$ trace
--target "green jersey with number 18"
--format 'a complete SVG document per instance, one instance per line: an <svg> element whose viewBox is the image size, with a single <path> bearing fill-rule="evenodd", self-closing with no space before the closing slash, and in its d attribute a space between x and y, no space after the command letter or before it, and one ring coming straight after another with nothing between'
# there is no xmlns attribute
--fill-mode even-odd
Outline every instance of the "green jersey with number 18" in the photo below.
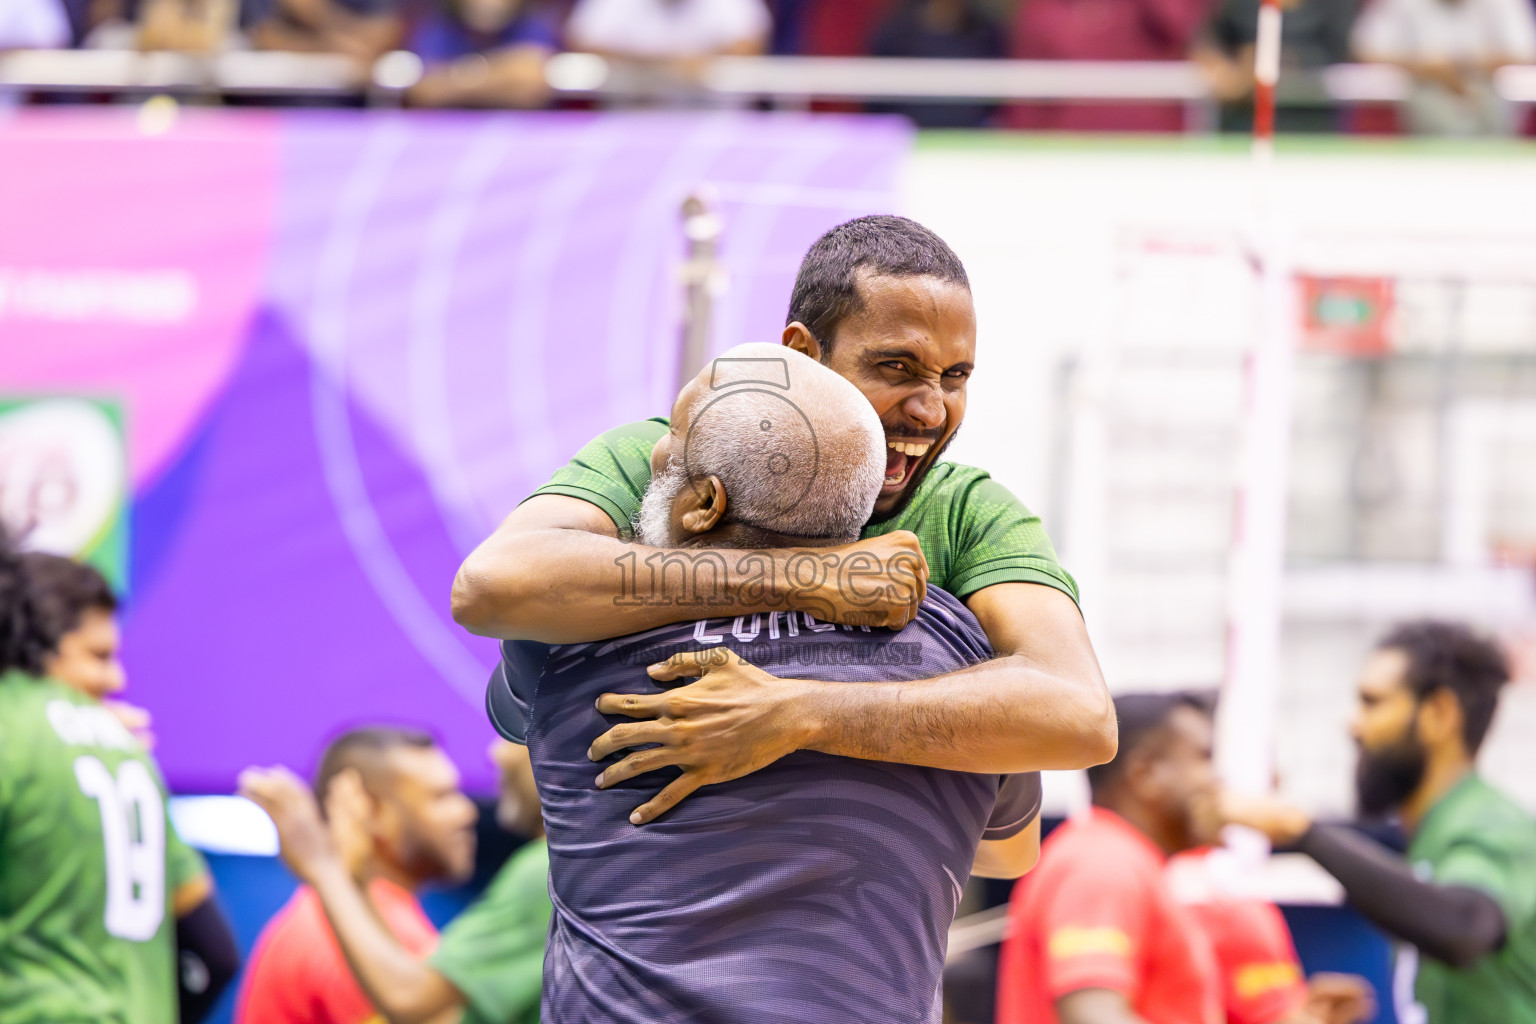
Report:
<svg viewBox="0 0 1536 1024"><path fill-rule="evenodd" d="M167 816L165 786L151 756L108 710L84 695L53 682L13 673L0 677L0 1020L9 1024L107 1022L114 1024L163 1024L177 1020L176 958L171 898L176 888L206 870L199 855L179 840Z"/></svg>

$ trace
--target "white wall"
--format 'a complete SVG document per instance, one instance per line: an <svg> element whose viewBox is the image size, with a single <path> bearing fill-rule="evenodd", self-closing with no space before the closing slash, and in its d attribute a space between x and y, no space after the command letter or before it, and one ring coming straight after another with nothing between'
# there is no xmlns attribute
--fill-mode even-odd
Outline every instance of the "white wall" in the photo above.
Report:
<svg viewBox="0 0 1536 1024"><path fill-rule="evenodd" d="M1143 245L1147 237L1220 247L1242 237L1253 208L1253 181L1242 145L1177 140L1051 143L1028 139L924 138L903 182L904 211L944 235L965 261L976 298L981 338L966 424L951 453L956 460L985 466L1045 516L1071 570L1085 569L1085 608L1114 687L1207 683L1220 674L1223 568L1152 575L1115 566L1203 540L1178 536L1180 522L1224 546L1228 507L1217 494L1198 496L1202 479L1217 493L1231 481L1234 465L1222 448L1120 452L1121 465L1106 473L1115 487L1137 473L1169 482L1160 492L1141 479L1132 498L1111 490L1103 534L1079 551L1062 483L1074 467L1061 451L1068 405L1062 392L1061 364L1104 333L1107 310L1131 311L1116 344L1138 349L1141 361L1120 366L1106 414L1207 418L1235 431L1240 407L1240 354L1253 337L1253 298L1232 255L1166 259ZM1402 275L1396 339L1424 353L1443 343L1454 312L1463 347L1491 349L1519 365L1536 364L1536 148L1509 146L1416 147L1411 144L1336 141L1282 145L1275 169L1275 196L1299 262L1320 271ZM1387 579L1395 567L1292 560L1292 610L1322 588L1327 607L1291 616L1286 625L1277 758L1287 791L1317 809L1345 810L1352 753L1344 733L1357 659L1384 624L1420 605L1445 613L1446 594L1466 593L1466 615L1501 631L1536 624L1530 586L1511 585L1509 572L1473 567L1458 591L1447 590L1438 567ZM1357 438L1333 421L1341 364L1315 358L1300 361L1296 421L1311 432L1296 447L1293 528L1320 533L1291 539L1292 551L1317 549L1338 519ZM1536 754L1517 725L1536 722L1536 683L1513 689L1485 762L1491 773L1536 807ZM1391 424L1380 429L1396 445L1403 475L1413 477L1434 437L1407 436ZM1454 311L1435 288L1445 275L1469 280ZM1508 397L1536 403L1536 378L1527 372ZM1151 534L1135 528L1161 516L1168 521ZM1200 351L1191 364L1161 353ZM1347 585L1316 575L1342 572Z"/></svg>

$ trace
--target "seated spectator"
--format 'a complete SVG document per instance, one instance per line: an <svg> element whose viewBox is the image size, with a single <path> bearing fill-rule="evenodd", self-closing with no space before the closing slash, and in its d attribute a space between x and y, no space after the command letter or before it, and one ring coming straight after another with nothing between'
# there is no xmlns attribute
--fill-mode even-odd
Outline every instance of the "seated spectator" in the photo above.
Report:
<svg viewBox="0 0 1536 1024"><path fill-rule="evenodd" d="M808 0L766 0L773 25L768 51L777 55L795 55L802 52L804 24L807 15L814 5Z"/></svg>
<svg viewBox="0 0 1536 1024"><path fill-rule="evenodd" d="M572 49L636 61L686 61L720 55L750 55L764 53L771 30L771 18L762 0L577 0L567 25L567 43Z"/></svg>
<svg viewBox="0 0 1536 1024"><path fill-rule="evenodd" d="M903 0L875 32L871 47L871 54L878 57L985 59L1002 58L1006 51L1003 29L986 14L975 0ZM980 126L995 109L991 105L968 103L910 103L880 106L878 110L905 114L922 127L958 128Z"/></svg>
<svg viewBox="0 0 1536 1024"><path fill-rule="evenodd" d="M403 36L403 23L396 10L395 0L253 0L267 8L259 17L243 19L252 23L249 33L252 44L258 49L342 54L368 64L400 44Z"/></svg>
<svg viewBox="0 0 1536 1024"><path fill-rule="evenodd" d="M1362 15L1352 38L1358 59L1403 67L1414 82L1406 105L1407 123L1414 133L1441 135L1492 135L1509 133L1515 128L1510 107L1492 88L1491 73L1505 64L1536 61L1536 18L1530 0L1375 0Z"/></svg>
<svg viewBox="0 0 1536 1024"><path fill-rule="evenodd" d="M70 25L65 9L59 0L5 0L0 5L0 51L8 49L31 49L68 47L71 38Z"/></svg>
<svg viewBox="0 0 1536 1024"><path fill-rule="evenodd" d="M96 0L89 12L89 28L82 45L92 49L135 49L143 51L172 51L191 54L214 54L228 50L246 48L250 43L240 28L259 16L258 9L240 0Z"/></svg>
<svg viewBox="0 0 1536 1024"><path fill-rule="evenodd" d="M1207 0L1023 0L1015 27L1011 56L1031 60L1125 61L1185 61L1193 39L1208 10ZM1178 104L1039 103L1009 107L1007 121L1013 127L1043 130L1178 131L1184 127L1183 107Z"/></svg>
<svg viewBox="0 0 1536 1024"><path fill-rule="evenodd" d="M550 98L543 65L559 44L559 31L552 15L525 0L445 0L412 30L408 47L427 63L427 75L410 91L410 101L417 106L504 106L529 107L542 105Z"/></svg>
<svg viewBox="0 0 1536 1024"><path fill-rule="evenodd" d="M343 734L326 749L314 784L339 850L337 866L352 884L366 885L373 912L392 938L413 955L426 955L438 945L438 934L417 903L415 892L429 881L467 879L474 866L476 810L472 802L460 792L457 770L428 735L412 731L388 728L362 728ZM255 946L240 995L237 1018L242 1024L357 1024L375 1018L374 1006L355 980L314 888L304 885L263 930Z"/></svg>
<svg viewBox="0 0 1536 1024"><path fill-rule="evenodd" d="M1254 53L1259 6L1250 0L1221 0L1196 46L1193 57L1208 74L1216 97L1222 102L1221 128L1230 131L1251 131L1254 85ZM1349 37L1358 9L1357 0L1282 0L1282 68L1314 70L1351 60ZM1276 128L1282 132L1324 132L1336 129L1337 111L1332 105L1308 107L1288 106L1276 110Z"/></svg>

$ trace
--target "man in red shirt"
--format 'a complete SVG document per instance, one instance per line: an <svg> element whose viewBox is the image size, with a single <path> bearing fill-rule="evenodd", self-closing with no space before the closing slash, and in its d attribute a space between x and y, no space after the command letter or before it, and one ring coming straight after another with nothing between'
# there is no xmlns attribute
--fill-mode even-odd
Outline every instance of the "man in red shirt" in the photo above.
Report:
<svg viewBox="0 0 1536 1024"><path fill-rule="evenodd" d="M1267 901L1227 894L1210 885L1203 885L1188 905L1212 944L1225 1003L1227 1024L1352 1024L1373 1019L1376 1011L1374 993L1368 982L1358 976L1323 972L1305 978L1288 925L1278 907ZM1207 875L1207 853L1191 853L1175 859L1181 877L1187 881L1192 874Z"/></svg>
<svg viewBox="0 0 1536 1024"><path fill-rule="evenodd" d="M1188 695L1126 695L1115 699L1121 746L1115 761L1088 770L1094 805L1089 814L1064 824L1043 844L1038 867L1015 887L1010 909L1010 938L1003 945L999 969L998 1024L1352 1024L1375 1015L1369 986L1353 976L1323 974L1306 983L1283 916L1272 904L1205 892L1197 902L1176 895L1167 870L1168 858L1209 844L1217 834L1217 783L1212 760L1212 726L1206 704Z"/></svg>
<svg viewBox="0 0 1536 1024"><path fill-rule="evenodd" d="M414 893L424 882L467 879L473 867L477 810L459 788L459 773L429 736L415 731L389 728L363 728L343 734L326 749L314 788L354 877L364 884L382 921L406 950L423 957L437 946L437 932L416 901ZM305 885L265 927L255 946L240 995L236 1019L241 1024L357 1024L377 1018L376 1011L355 980L314 891Z"/></svg>
<svg viewBox="0 0 1536 1024"><path fill-rule="evenodd" d="M1217 784L1212 759L1212 722L1202 706L1192 698L1170 695L1131 695L1114 700L1121 733L1119 755L1108 764L1088 769L1094 807L1061 827L1043 844L1038 867L1015 887L1010 908L1011 936L1003 945L999 970L998 1024L1223 1024L1224 1016L1219 975L1211 943L1190 910L1175 900L1164 871L1168 856L1209 843L1215 837Z"/></svg>

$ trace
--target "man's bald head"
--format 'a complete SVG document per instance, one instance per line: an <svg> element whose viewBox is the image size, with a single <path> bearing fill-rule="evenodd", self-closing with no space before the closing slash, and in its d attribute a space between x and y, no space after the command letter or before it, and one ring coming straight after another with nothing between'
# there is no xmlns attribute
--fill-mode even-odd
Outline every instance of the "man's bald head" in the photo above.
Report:
<svg viewBox="0 0 1536 1024"><path fill-rule="evenodd" d="M805 355L779 345L756 343L737 346L709 363L681 392L673 409L672 430L658 445L653 480L643 503L637 531L642 542L665 547L693 540L736 546L781 537L845 541L856 538L870 515L884 478L884 433L870 404L850 382Z"/></svg>

